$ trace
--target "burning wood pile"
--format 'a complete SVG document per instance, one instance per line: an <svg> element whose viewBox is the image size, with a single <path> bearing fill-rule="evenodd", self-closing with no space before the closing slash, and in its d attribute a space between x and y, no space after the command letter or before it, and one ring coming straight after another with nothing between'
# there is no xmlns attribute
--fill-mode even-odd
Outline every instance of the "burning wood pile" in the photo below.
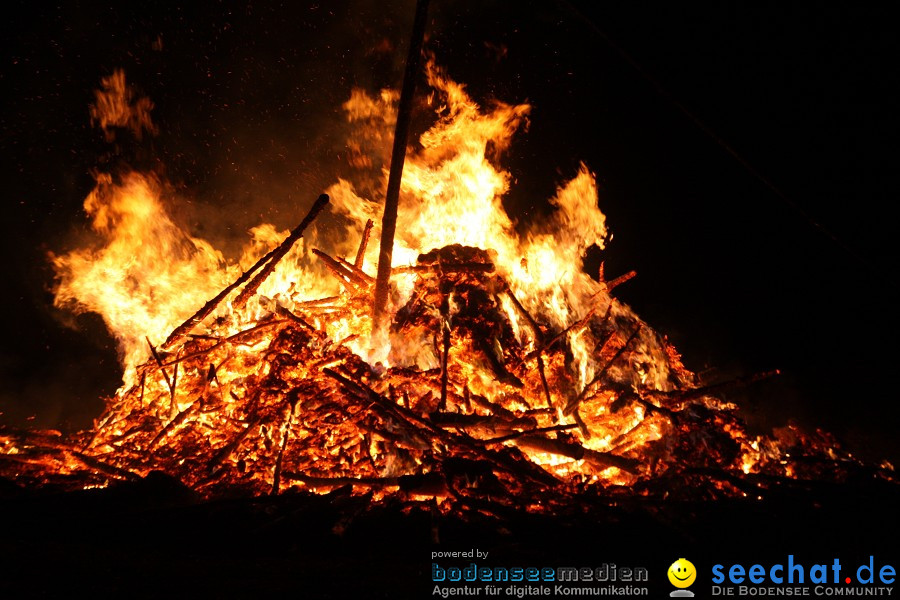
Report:
<svg viewBox="0 0 900 600"><path fill-rule="evenodd" d="M720 398L721 392L746 380L704 388L666 341L610 294L633 273L609 281L584 274L581 261L586 247L603 244L606 230L592 174L585 168L552 199L556 212L540 227L519 235L499 202L511 179L487 157L504 149L530 108L499 104L485 113L458 86L429 64L429 82L441 99L437 123L423 136L404 173L404 197L393 270L389 328L381 332L372 324L374 202L344 179L317 200L303 222L289 235L261 227L241 262L229 265L213 247L179 228L161 208L162 184L141 173L102 178L84 205L104 239L100 247L53 257L60 279L58 302L100 313L121 342L126 380L92 430L66 437L54 432L0 430L0 474L28 487L86 488L166 472L205 496L278 494L291 490L322 492L345 486L378 499L436 500L444 507L498 504L538 511L585 493L688 495L706 498L754 494L784 478L839 478L858 464L825 435L807 436L789 427L768 438L749 435L734 406ZM394 96L386 91L377 99L356 91L345 107L349 121L362 127L348 147L360 153L379 136L372 130L389 126ZM350 235L338 242L313 227L324 218L339 219ZM360 154L355 164L371 168L371 158Z"/></svg>

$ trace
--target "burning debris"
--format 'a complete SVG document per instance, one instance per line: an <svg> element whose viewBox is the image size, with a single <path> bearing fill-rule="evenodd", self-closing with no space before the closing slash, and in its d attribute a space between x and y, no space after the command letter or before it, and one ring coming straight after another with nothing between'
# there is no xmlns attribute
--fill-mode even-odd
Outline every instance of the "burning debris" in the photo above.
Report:
<svg viewBox="0 0 900 600"><path fill-rule="evenodd" d="M126 380L92 430L65 437L52 431L0 431L0 473L26 487L94 488L163 471L205 496L278 494L292 489L324 492L347 485L377 501L391 496L491 512L503 507L542 511L582 494L689 494L707 498L759 494L787 478L840 478L860 465L826 436L811 437L789 428L772 437L751 436L722 391L745 380L705 388L682 364L674 347L610 294L633 273L609 281L584 274L581 259L589 246L603 246L607 235L593 174L585 167L550 200L557 211L541 226L520 234L500 204L511 178L494 163L527 118L529 107L500 104L486 112L430 62L426 74L436 96L438 119L407 159L392 270L389 330L379 337L372 324L373 264L377 189L340 180L315 202L304 220L289 234L261 225L239 263L231 264L209 243L188 234L167 216L159 199L165 187L147 175L102 176L84 205L104 243L100 247L52 257L59 275L58 304L100 313L121 344ZM345 106L350 123L360 127L352 149L383 138L394 96L384 93L379 101L357 90ZM346 227L344 240L316 228L320 215ZM685 483L678 491L667 485L676 479Z"/></svg>

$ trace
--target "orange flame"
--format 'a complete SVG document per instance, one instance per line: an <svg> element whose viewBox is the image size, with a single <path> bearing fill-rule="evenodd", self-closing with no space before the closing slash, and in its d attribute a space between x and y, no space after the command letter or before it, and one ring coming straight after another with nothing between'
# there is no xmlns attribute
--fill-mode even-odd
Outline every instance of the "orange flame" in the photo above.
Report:
<svg viewBox="0 0 900 600"><path fill-rule="evenodd" d="M114 141L116 128L128 130L140 141L144 131L154 135L157 131L150 115L154 105L148 98L144 97L135 98L135 93L126 83L124 70L119 69L101 80L102 89L95 91L95 102L90 108L91 123L100 127L108 141Z"/></svg>
<svg viewBox="0 0 900 600"><path fill-rule="evenodd" d="M690 402L675 393L696 385L673 348L582 269L585 252L592 246L603 248L608 236L605 215L599 210L596 177L585 164L549 200L555 212L538 224L515 224L501 204L513 177L497 163L517 132L527 126L531 107L497 102L485 110L430 60L426 70L436 114L435 124L409 149L401 186L401 205L394 251L392 306L394 314L434 291L422 288L412 265L426 252L462 246L482 249L471 255L489 257L505 287L486 290L512 333L490 332L480 341L452 331L456 320L465 318L465 300L452 291L443 298L422 300L429 326L410 327L381 340L372 340L368 296L378 244L369 244L359 263L353 258L366 220L379 221L397 93L386 90L375 97L356 89L343 107L353 131L348 142L348 161L354 170L328 187L332 212L347 225L342 235L322 239L313 228L278 265L251 302L239 307L228 298L193 331L213 344L197 354L225 347L214 362L190 363L191 354L156 358L161 369L140 369L151 358L147 340L156 345L207 301L289 234L268 223L254 227L239 260L230 261L208 242L185 231L166 213L166 202L175 194L155 177L145 174L101 175L84 205L99 239L97 246L51 256L58 278L56 305L100 314L121 345L125 381L92 443L98 452L113 452L125 438L142 432L143 423L130 423L133 414L150 414L149 421L169 424L142 443L153 449L179 424L191 417L221 452L255 434L257 447L287 446L290 437L319 440L331 460L345 452L372 458L367 469L389 477L406 472L419 460L392 450L389 437L371 439L345 419L324 435L303 428L303 415L278 403L272 410L279 415L277 427L234 416L261 401L251 387L277 370L297 382L333 366L366 359L376 373L407 368L426 381L438 370L455 381L445 399L467 416L479 417L475 405L502 412L535 428L567 427L567 438L507 441L555 476L624 485L665 470L663 458L687 455L709 442L690 428L693 422L715 422L737 454L726 460L732 469L749 473L764 468L785 470L776 441L750 437L733 414L734 407L700 394ZM98 91L92 118L107 133L113 126L153 132L149 101L134 100L119 70ZM279 324L282 317L315 331L316 364L286 362L277 367L257 357L276 338L242 338L246 332ZM414 413L434 412L437 400L413 381L402 390L402 402ZM487 364L514 354L518 376ZM191 395L177 392L178 367L193 386ZM247 425L231 442L224 432L237 420ZM323 269L321 249L333 259L324 263L341 275L334 277ZM281 458L265 467L273 478L280 468ZM379 182L365 179L379 165L383 172ZM207 400L225 411L200 410ZM699 436L697 440L679 439L680 431ZM338 357L325 351L333 346L345 353Z"/></svg>

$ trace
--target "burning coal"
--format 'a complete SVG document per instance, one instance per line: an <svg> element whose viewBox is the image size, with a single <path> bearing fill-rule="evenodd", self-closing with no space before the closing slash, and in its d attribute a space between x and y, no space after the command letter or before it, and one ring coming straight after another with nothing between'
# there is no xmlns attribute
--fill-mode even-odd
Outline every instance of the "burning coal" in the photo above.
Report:
<svg viewBox="0 0 900 600"><path fill-rule="evenodd" d="M518 130L528 125L529 106L496 103L486 110L431 62L426 70L435 122L409 152L403 176L392 280L389 334L373 337L371 304L378 218L385 180L365 177L389 143L397 95L388 90L375 97L357 89L343 107L353 132L348 144L353 173L333 184L292 234L266 223L254 228L239 260L230 261L209 242L189 234L170 217L161 198L177 195L152 173L102 174L83 205L98 239L97 245L50 257L57 272L56 305L100 314L120 345L125 380L92 430L65 437L53 431L0 432L0 469L24 485L101 486L162 470L205 495L279 493L292 488L325 491L347 484L377 500L391 495L439 500L441 506L495 502L536 511L583 492L651 493L658 482L680 479L684 491L709 497L753 494L780 478L838 477L858 464L824 433L808 436L790 427L766 438L749 435L734 406L718 397L726 386L703 387L667 341L611 295L615 287L632 276L594 279L583 271L583 254L592 246L604 247L608 232L593 173L585 166L550 199L555 212L540 225L514 224L501 205L512 179L499 163ZM105 81L91 115L108 137L117 129L153 133L149 100L136 98L119 73Z"/></svg>

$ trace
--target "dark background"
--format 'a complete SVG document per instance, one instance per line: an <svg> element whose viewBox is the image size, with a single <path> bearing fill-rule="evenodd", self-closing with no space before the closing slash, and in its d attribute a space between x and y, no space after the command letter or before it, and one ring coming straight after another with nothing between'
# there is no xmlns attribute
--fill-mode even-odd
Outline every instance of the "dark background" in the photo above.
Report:
<svg viewBox="0 0 900 600"><path fill-rule="evenodd" d="M896 283L889 245L895 225L897 40L885 7L731 4L716 8L637 3L547 2L432 2L426 47L478 101L532 102L531 127L517 137L505 161L516 180L506 205L524 223L545 213L556 185L575 174L582 159L599 176L601 207L615 236L603 255L610 277L635 268L639 276L616 293L682 350L687 366L713 380L776 368L784 375L735 394L752 426L761 432L794 419L807 428L825 427L869 459L896 458ZM0 362L0 422L69 429L87 426L119 384L115 346L97 317L67 315L53 309L47 251L64 251L85 238L89 228L80 206L92 186L91 168L120 168L122 162L163 172L185 199L175 215L197 234L231 249L250 227L266 219L285 229L294 225L317 194L346 170L342 104L354 87L399 86L413 2L233 3L200 2L162 8L133 4L19 2L0 26L3 48L0 66L0 181L3 185ZM88 107L100 79L118 68L154 103L158 137L112 149L89 124ZM420 109L416 122L421 129L428 115Z"/></svg>

